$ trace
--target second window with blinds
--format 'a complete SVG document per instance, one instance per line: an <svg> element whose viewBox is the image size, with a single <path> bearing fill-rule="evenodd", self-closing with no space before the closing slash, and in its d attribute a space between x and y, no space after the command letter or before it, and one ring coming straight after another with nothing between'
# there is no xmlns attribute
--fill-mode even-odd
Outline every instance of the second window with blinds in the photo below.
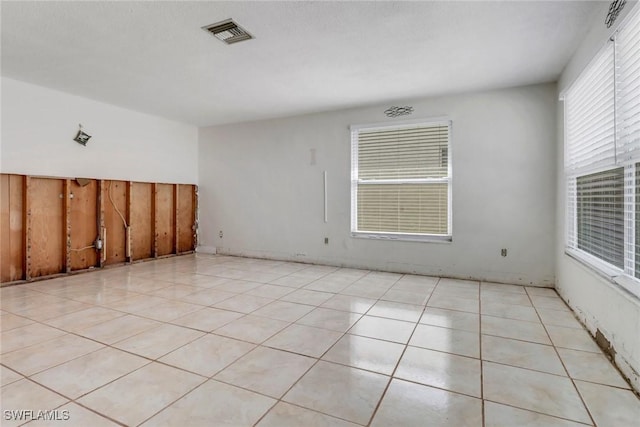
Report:
<svg viewBox="0 0 640 427"><path fill-rule="evenodd" d="M351 231L353 236L396 240L451 241L451 177L450 144L451 122L447 120L396 123L392 125L381 125L351 126L352 167L351 192Z"/></svg>

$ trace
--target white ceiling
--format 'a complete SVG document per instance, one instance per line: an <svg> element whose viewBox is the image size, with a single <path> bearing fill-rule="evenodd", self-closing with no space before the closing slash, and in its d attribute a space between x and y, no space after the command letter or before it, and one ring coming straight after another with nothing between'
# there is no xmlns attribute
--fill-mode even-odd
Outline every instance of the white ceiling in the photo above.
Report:
<svg viewBox="0 0 640 427"><path fill-rule="evenodd" d="M587 30L599 5L594 1L474 2L207 2L2 2L2 75L132 109L201 126L284 116L413 98L555 81ZM231 17L255 36L254 40L227 46L200 28Z"/></svg>

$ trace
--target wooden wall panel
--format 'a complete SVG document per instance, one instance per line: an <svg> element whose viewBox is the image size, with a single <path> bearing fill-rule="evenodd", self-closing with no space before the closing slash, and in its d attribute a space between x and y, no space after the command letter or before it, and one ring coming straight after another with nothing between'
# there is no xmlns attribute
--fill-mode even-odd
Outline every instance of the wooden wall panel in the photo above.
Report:
<svg viewBox="0 0 640 427"><path fill-rule="evenodd" d="M195 189L193 185L186 185L180 184L178 187L178 210L177 225L178 233L178 252L180 253L194 250L194 230L193 228L195 220Z"/></svg>
<svg viewBox="0 0 640 427"><path fill-rule="evenodd" d="M123 181L108 180L104 182L104 225L106 229L106 259L105 264L121 263L126 261L126 235L124 223L114 207L114 203L126 220L128 215L127 208L127 183Z"/></svg>
<svg viewBox="0 0 640 427"><path fill-rule="evenodd" d="M149 183L145 183L133 182L131 189L131 209L130 214L132 257L133 260L152 258L154 253L154 221L153 217L154 213L153 208L153 186Z"/></svg>
<svg viewBox="0 0 640 427"><path fill-rule="evenodd" d="M95 241L98 236L98 223L97 208L98 184L96 180L90 180L88 184L83 186L79 185L75 180L72 180L70 191L73 196L70 202L71 210L70 215L71 237L71 271L86 269L98 265L99 254L93 246Z"/></svg>
<svg viewBox="0 0 640 427"><path fill-rule="evenodd" d="M156 221L157 227L156 231L157 241L157 252L158 256L168 255L174 253L175 243L175 215L174 192L174 186L170 184L157 184L156 207Z"/></svg>
<svg viewBox="0 0 640 427"><path fill-rule="evenodd" d="M64 214L63 196L64 192L64 179L31 178L28 191L30 224L30 261L31 269L29 277L39 277L65 272L66 234L66 224Z"/></svg>
<svg viewBox="0 0 640 427"><path fill-rule="evenodd" d="M24 215L23 208L24 210L24 177L19 175L14 175L2 174L0 177L0 210L1 214L0 223L0 240L1 244L0 255L0 282L9 282L24 279L24 227L23 223Z"/></svg>

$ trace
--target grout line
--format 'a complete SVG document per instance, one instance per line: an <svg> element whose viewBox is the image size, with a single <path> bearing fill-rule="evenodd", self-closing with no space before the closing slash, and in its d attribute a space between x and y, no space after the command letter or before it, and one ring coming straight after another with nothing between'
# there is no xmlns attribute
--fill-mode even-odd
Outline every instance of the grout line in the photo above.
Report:
<svg viewBox="0 0 640 427"><path fill-rule="evenodd" d="M533 304L533 300L529 292L525 286L525 290L530 300L546 334L552 344L553 349L555 353L563 367L566 373L566 376L570 381L575 391L590 419L593 425L593 426L597 426L594 418L590 410L578 389L576 384L574 380L571 376L566 366L565 362L560 355L560 354L547 329L547 327L542 320L537 307Z"/></svg>

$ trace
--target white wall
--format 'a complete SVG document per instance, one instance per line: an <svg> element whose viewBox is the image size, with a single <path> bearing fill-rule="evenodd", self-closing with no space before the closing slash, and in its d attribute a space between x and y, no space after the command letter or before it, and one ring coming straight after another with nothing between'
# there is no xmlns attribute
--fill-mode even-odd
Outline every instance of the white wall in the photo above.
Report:
<svg viewBox="0 0 640 427"><path fill-rule="evenodd" d="M483 93L404 101L395 105L412 105L415 111L411 118L425 118L446 115L453 121L452 147L453 165L453 243L427 243L369 240L350 237L350 124L394 122L382 114L389 104L273 120L201 128L199 142L200 250L223 253L349 266L547 286L554 285L555 175L556 85L546 84ZM328 224L323 221L323 170L328 171ZM311 166L311 149L316 150L316 164ZM509 249L507 258L500 257L501 247ZM329 245L324 245L324 237L329 237Z"/></svg>
<svg viewBox="0 0 640 427"><path fill-rule="evenodd" d="M2 91L1 172L6 173L47 176L109 178L140 181L197 184L197 127L152 116L2 77ZM80 123L92 137L85 147L73 141Z"/></svg>
<svg viewBox="0 0 640 427"><path fill-rule="evenodd" d="M565 254L565 185L563 164L564 160L562 103L558 102L558 141L556 149L557 167L557 239L556 243L557 289L560 294L576 313L594 336L598 329L611 343L617 353L615 359L616 363L636 388L640 391L640 301L610 281L600 276L594 271ZM592 28L561 76L558 87L559 93L567 88L606 42L615 28L607 29L603 23L608 9L608 3L602 5L596 21L592 23ZM639 7L637 3L631 2L625 6L624 13L615 23L619 24L634 6Z"/></svg>

